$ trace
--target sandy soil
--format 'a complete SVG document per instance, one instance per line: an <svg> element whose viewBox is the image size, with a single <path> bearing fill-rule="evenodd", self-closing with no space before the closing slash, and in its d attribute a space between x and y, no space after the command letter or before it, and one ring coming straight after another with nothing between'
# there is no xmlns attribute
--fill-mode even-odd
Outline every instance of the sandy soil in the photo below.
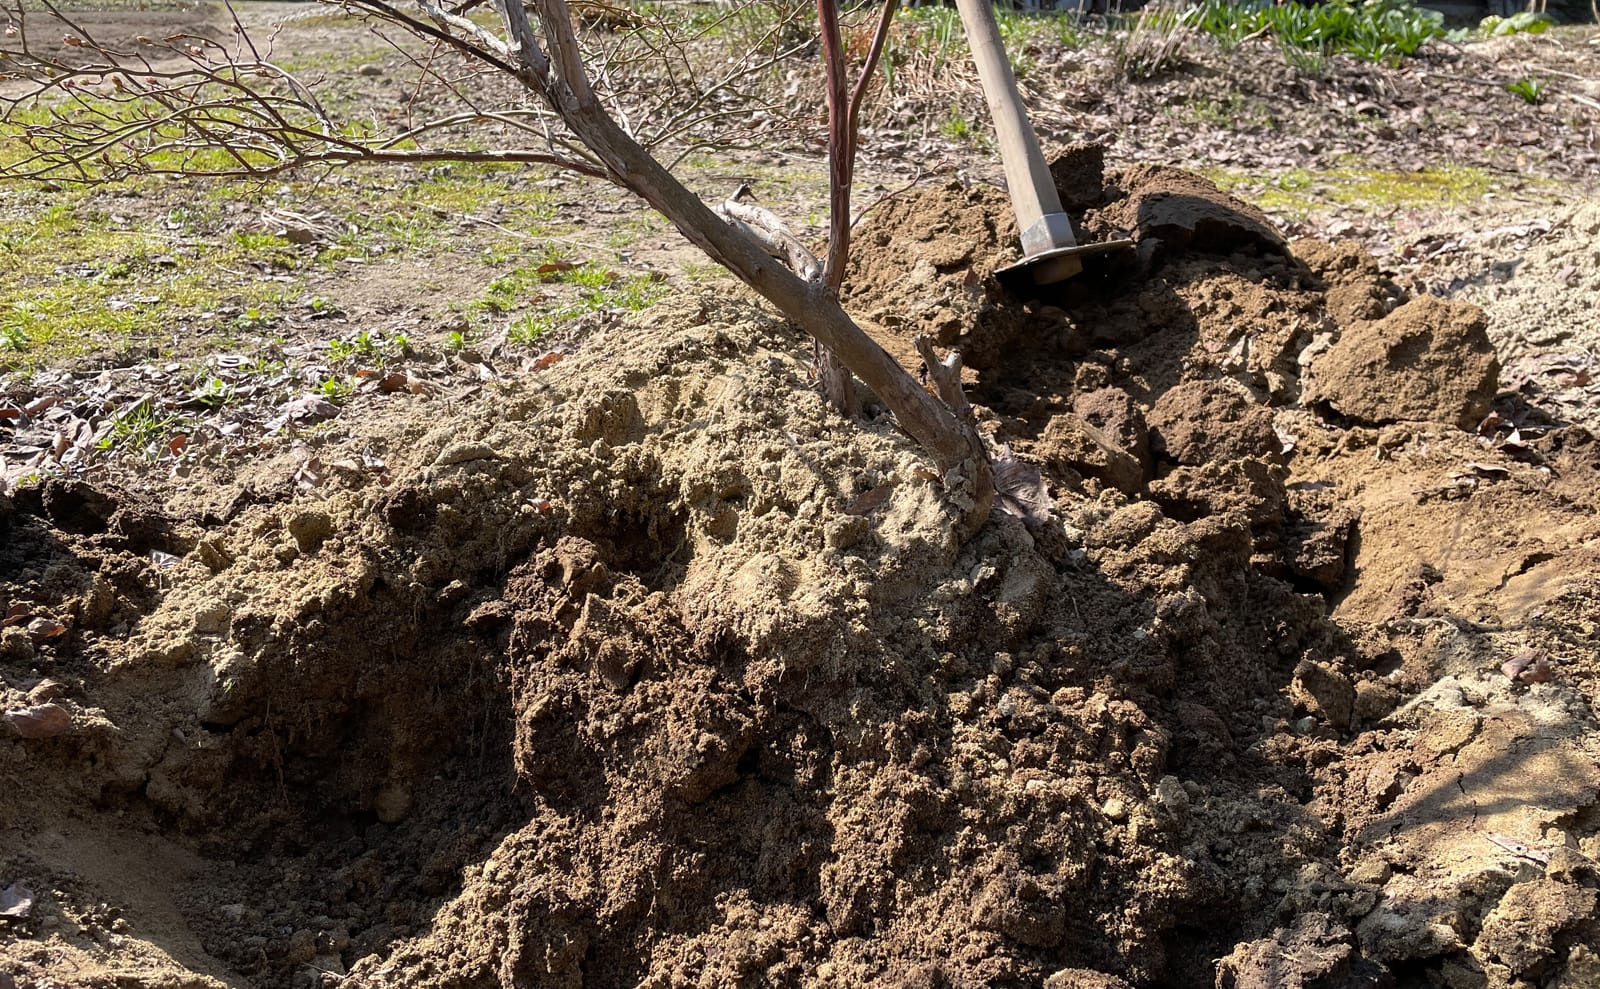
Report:
<svg viewBox="0 0 1600 989"><path fill-rule="evenodd" d="M1086 145L1060 158L1055 176L1086 237L1136 240L1053 292L1015 294L994 277L1016 254L1006 197L978 180L929 183L887 201L859 226L846 301L896 355L921 331L968 355L969 390L984 432L1043 470L1054 508L1036 525L1000 513L963 545L941 481L881 408L850 422L827 410L812 386L809 343L792 327L727 291L683 291L635 319L587 321L548 360L463 391L398 389L349 404L330 427L173 472L60 473L0 499L0 988L412 986L1407 987L1583 989L1600 983L1600 444L1589 360L1597 349L1593 204L1366 243L1286 236L1271 217L1177 167L1112 163Z"/></svg>

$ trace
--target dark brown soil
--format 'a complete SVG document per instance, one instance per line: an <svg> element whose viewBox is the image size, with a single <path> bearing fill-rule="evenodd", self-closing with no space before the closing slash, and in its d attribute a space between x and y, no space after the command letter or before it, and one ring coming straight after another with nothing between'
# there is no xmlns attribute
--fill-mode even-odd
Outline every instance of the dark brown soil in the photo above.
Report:
<svg viewBox="0 0 1600 989"><path fill-rule="evenodd" d="M971 187L906 193L863 223L852 301L899 350L918 329L974 351L973 397L986 432L1044 469L1056 511L1035 527L1002 514L962 546L941 487L889 419L841 420L807 387L809 346L790 328L745 303L685 295L625 326L596 329L564 360L468 404L404 397L310 443L330 466L359 453L385 470L333 469L321 487L296 489L292 452L231 475L190 476L157 495L54 479L3 504L0 817L0 969L17 986L1500 986L1583 987L1597 967L1600 635L1600 443L1580 426L1545 426L1516 395L1494 395L1495 418L1464 431L1460 395L1405 387L1383 374L1396 315L1420 307L1355 249L1284 243L1259 215L1184 172L1147 169L1111 173L1081 219L1090 236L1118 227L1138 243L1042 298L1022 299L993 280L1009 220L998 195ZM1409 337L1408 367L1495 391L1482 357L1439 333ZM1373 369L1371 390L1406 402L1369 419L1301 386L1345 365Z"/></svg>

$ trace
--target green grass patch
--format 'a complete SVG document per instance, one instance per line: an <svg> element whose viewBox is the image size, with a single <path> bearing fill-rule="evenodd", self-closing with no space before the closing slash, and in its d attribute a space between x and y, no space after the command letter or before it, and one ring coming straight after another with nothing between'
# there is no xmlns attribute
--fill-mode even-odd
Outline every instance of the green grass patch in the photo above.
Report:
<svg viewBox="0 0 1600 989"><path fill-rule="evenodd" d="M528 260L489 282L483 295L466 307L470 315L480 320L498 317L510 317L506 325L509 341L530 344L562 325L590 312L605 311L635 312L644 309L667 293L667 286L659 279L648 275L624 274L593 263L575 264L561 259L558 252L548 249L538 257Z"/></svg>
<svg viewBox="0 0 1600 989"><path fill-rule="evenodd" d="M1415 54L1425 43L1444 34L1442 13L1417 6L1410 0L1340 0L1308 6L1295 3L1278 4L1264 0L1202 0L1181 14L1192 29L1216 39L1224 48L1235 47L1250 37L1270 37L1286 50L1322 54L1345 53L1367 61L1392 62Z"/></svg>
<svg viewBox="0 0 1600 989"><path fill-rule="evenodd" d="M1210 171L1206 173L1219 187L1274 214L1294 220L1304 220L1320 208L1346 206L1374 212L1392 208L1454 207L1481 200L1486 194L1496 191L1503 180L1491 173L1478 168L1446 167L1409 172L1348 168L1323 171L1292 169L1267 178L1257 172Z"/></svg>
<svg viewBox="0 0 1600 989"><path fill-rule="evenodd" d="M145 229L127 229L106 212L71 198L64 202L0 219L0 368L30 368L91 352L122 349L137 343L170 341L175 325L230 306L245 312L274 313L285 289L282 284L241 277L233 268L268 251L275 256L287 243L264 235L242 235L209 251L175 253L177 244ZM220 315L216 325L225 333L234 328Z"/></svg>

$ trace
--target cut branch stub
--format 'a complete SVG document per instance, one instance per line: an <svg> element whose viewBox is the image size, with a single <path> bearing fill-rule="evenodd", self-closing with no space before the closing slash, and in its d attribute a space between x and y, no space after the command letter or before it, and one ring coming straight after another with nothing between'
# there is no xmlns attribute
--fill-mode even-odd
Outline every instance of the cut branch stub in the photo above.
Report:
<svg viewBox="0 0 1600 989"><path fill-rule="evenodd" d="M925 334L914 337L914 344L926 367L937 394L956 421L963 440L971 454L974 472L971 476L973 505L970 516L978 520L970 531L975 532L989 514L995 499L994 476L986 448L977 427L975 415L965 396L961 383L962 362L959 352L953 350L942 362L935 354L930 340ZM952 478L946 477L947 487Z"/></svg>
<svg viewBox="0 0 1600 989"><path fill-rule="evenodd" d="M819 282L823 273L823 265L776 214L761 206L740 200L737 193L717 207L717 212L748 236L752 237L773 257L785 262L789 269L808 282Z"/></svg>

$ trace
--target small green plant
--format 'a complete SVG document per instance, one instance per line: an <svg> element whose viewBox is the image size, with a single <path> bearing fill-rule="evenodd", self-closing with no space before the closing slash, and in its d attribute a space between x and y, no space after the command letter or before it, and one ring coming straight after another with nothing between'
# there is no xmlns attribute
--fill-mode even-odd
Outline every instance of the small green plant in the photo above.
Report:
<svg viewBox="0 0 1600 989"><path fill-rule="evenodd" d="M1538 104L1542 102L1548 85L1547 80L1526 76L1506 85L1505 88L1529 104Z"/></svg>
<svg viewBox="0 0 1600 989"><path fill-rule="evenodd" d="M229 324L233 330L243 332L258 330L270 325L275 318L273 314L266 310L256 307L247 307L244 311L232 319Z"/></svg>
<svg viewBox="0 0 1600 989"><path fill-rule="evenodd" d="M972 119L966 115L958 105L952 104L939 128L940 134L949 139L964 142L973 140L977 132Z"/></svg>
<svg viewBox="0 0 1600 989"><path fill-rule="evenodd" d="M403 357L409 352L409 337L403 333L395 333L386 340L382 340L368 330L362 329L349 338L334 338L329 341L328 350L330 361L341 362L359 359L381 363L386 356Z"/></svg>
<svg viewBox="0 0 1600 989"><path fill-rule="evenodd" d="M193 400L199 404L208 408L220 408L234 399L235 393L232 386L220 378L214 376L209 378L198 388L192 394Z"/></svg>
<svg viewBox="0 0 1600 989"><path fill-rule="evenodd" d="M342 311L332 300L320 295L315 295L306 300L305 304L311 319L317 319L343 315Z"/></svg>
<svg viewBox="0 0 1600 989"><path fill-rule="evenodd" d="M446 349L456 352L464 350L467 345L467 340L466 333L462 330L456 329L448 332L445 343Z"/></svg>
<svg viewBox="0 0 1600 989"><path fill-rule="evenodd" d="M353 393L354 385L350 382L331 375L320 383L317 390L327 400L336 404L341 403Z"/></svg>
<svg viewBox="0 0 1600 989"><path fill-rule="evenodd" d="M26 351L31 341L29 335L17 325L6 323L8 324L0 324L0 346L7 350L18 352Z"/></svg>
<svg viewBox="0 0 1600 989"><path fill-rule="evenodd" d="M157 410L153 402L147 399L139 402L114 417L110 430L99 440L97 447L102 453L124 448L134 450L147 460L156 460L166 447L168 434L176 423L176 418L170 414Z"/></svg>
<svg viewBox="0 0 1600 989"><path fill-rule="evenodd" d="M512 321L507 328L507 338L509 342L524 345L532 344L547 334L559 324L581 314L581 310L570 308L564 308L549 313L524 315Z"/></svg>
<svg viewBox="0 0 1600 989"><path fill-rule="evenodd" d="M358 357L370 357L378 355L379 349L368 329L362 329L349 339L335 338L329 341L329 358L337 363Z"/></svg>
<svg viewBox="0 0 1600 989"><path fill-rule="evenodd" d="M274 259L283 252L292 250L293 244L283 236L267 232L239 230L233 233L234 244L246 257L267 260Z"/></svg>

